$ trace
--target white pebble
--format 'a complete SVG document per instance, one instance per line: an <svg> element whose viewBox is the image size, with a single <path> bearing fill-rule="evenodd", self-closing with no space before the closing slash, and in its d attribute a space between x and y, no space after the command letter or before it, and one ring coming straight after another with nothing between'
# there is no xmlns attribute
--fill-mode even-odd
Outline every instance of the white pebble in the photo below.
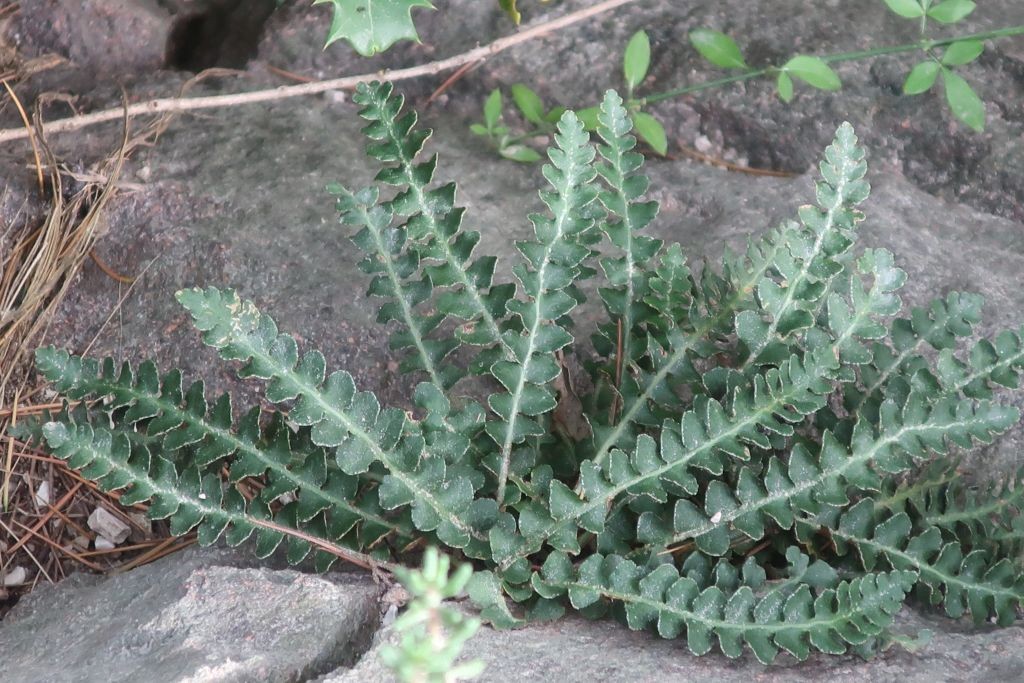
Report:
<svg viewBox="0 0 1024 683"><path fill-rule="evenodd" d="M24 568L20 566L16 566L15 568L6 574L3 578L3 586L7 587L19 585L25 583L27 578L27 574Z"/></svg>

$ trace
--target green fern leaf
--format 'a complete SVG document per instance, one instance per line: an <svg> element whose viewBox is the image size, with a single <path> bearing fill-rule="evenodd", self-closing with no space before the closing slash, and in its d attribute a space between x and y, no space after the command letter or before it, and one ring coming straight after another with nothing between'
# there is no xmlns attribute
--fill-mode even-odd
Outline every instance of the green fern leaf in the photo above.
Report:
<svg viewBox="0 0 1024 683"><path fill-rule="evenodd" d="M833 542L847 544L856 549L861 562L867 571L873 571L881 559L894 568L918 573L923 596L932 604L942 605L949 616L958 618L969 612L976 623L982 623L992 616L1002 625L1008 625L1016 619L1016 609L1024 600L1024 576L1007 558L997 559L982 550L965 552L958 541L945 542L938 527L930 527L916 535L912 534L913 524L907 513L897 513L881 520L875 520L873 501L865 500L849 509L829 532Z"/></svg>
<svg viewBox="0 0 1024 683"><path fill-rule="evenodd" d="M399 368L402 372L423 371L431 383L443 389L449 389L460 376L459 370L444 360L459 346L456 339L430 339L430 335L445 318L439 314L424 314L416 308L431 297L433 285L428 276L419 277L420 257L417 251L409 247L405 227L392 227L393 215L390 206L377 205L378 193L374 187L354 194L340 185L331 185L328 190L339 197L338 207L343 223L364 226L353 238L356 245L369 255L359 263L361 270L374 276L367 294L389 299L378 311L377 323L399 322L403 327L392 334L390 348L395 351L410 350L414 352L403 361Z"/></svg>
<svg viewBox="0 0 1024 683"><path fill-rule="evenodd" d="M537 241L516 244L525 261L512 268L528 300L509 300L507 309L521 321L523 331L519 333L509 330L503 337L514 358L496 362L490 370L509 393L492 394L488 404L501 420L489 421L485 428L500 449L496 499L503 504L513 446L529 436L541 436L545 431L535 418L554 409L557 403L551 384L560 371L553 354L573 341L572 335L558 322L573 310L579 301L567 290L578 277L580 265L590 252L581 240L594 223L586 210L596 198L598 192L592 183L596 173L592 165L595 150L588 143L589 137L576 115L568 112L560 119L555 137L557 148L550 151L551 164L544 167L544 174L553 189L540 193L552 216L530 215Z"/></svg>
<svg viewBox="0 0 1024 683"><path fill-rule="evenodd" d="M925 458L932 452L942 454L951 446L969 447L974 439L986 443L1019 420L1019 412L1014 408L949 398L931 404L912 394L901 407L888 400L882 409L882 421L878 433L865 422L857 422L849 448L829 433L824 434L821 451L815 456L799 443L790 453L787 465L774 456L769 461L763 482L750 471L741 471L735 491L717 480L707 489L703 510L688 500L678 501L672 515L670 543L674 544L693 539L699 548L711 554L723 554L728 548L728 528L734 527L753 540L761 539L770 520L785 529L792 527L795 516L802 510L814 513L828 506L841 506L848 503L847 486L869 491L878 487L881 474L895 474L911 468L915 460ZM664 529L668 524L650 521L650 528Z"/></svg>
<svg viewBox="0 0 1024 683"><path fill-rule="evenodd" d="M421 435L407 433L405 414L398 409L381 410L373 393L357 391L349 373L341 371L326 376L324 356L313 350L300 357L293 337L278 333L276 324L249 301L242 301L235 292L212 289L181 290L176 298L190 312L198 329L204 332L203 341L218 350L223 359L244 362L239 375L268 381L266 398L275 403L295 401L288 417L297 424L310 427L314 444L333 450L340 470L351 475L364 473L375 460L381 462L389 471L381 485L381 503L387 510L410 504L413 523L422 531L435 531L441 540L452 547L466 548L474 538L480 543L486 539L478 527L492 521L485 504L474 507L474 481L463 472L448 473L443 457L424 458L426 442Z"/></svg>
<svg viewBox="0 0 1024 683"><path fill-rule="evenodd" d="M610 286L600 288L599 292L611 321L602 328L600 336L594 336L595 349L604 356L616 358L618 366L629 366L637 360L641 350L634 347L639 325L654 317L653 312L643 303L649 292L645 265L663 246L660 240L639 234L657 216L658 204L652 201L639 201L648 189L649 178L637 172L644 160L642 155L632 151L637 141L630 133L633 124L619 95L610 89L605 95L598 117L597 135L605 142L597 147L603 162L597 165L597 170L608 188L599 194L600 201L610 215L610 219L601 223L601 229L621 255L601 259L600 264ZM619 348L617 329L620 325L623 331Z"/></svg>
<svg viewBox="0 0 1024 683"><path fill-rule="evenodd" d="M808 657L812 649L833 654L844 653L849 645L862 645L887 631L917 575L909 571L869 574L823 591L816 597L805 583L789 593L777 589L758 597L748 585L727 593L717 586L704 586L665 563L649 570L618 556L592 555L574 568L565 554L551 553L540 572L534 574L533 583L539 594L549 597L566 595L575 609L582 610L595 606L601 598L624 604L627 625L636 630L654 626L662 637L674 638L685 632L690 651L698 655L709 653L716 639L724 655L733 658L741 656L745 643L762 663L771 663L782 649L801 661Z"/></svg>
<svg viewBox="0 0 1024 683"><path fill-rule="evenodd" d="M97 482L105 490L117 490L130 485L120 498L125 506L149 501L148 515L154 519L169 519L172 534L181 535L195 529L200 545L210 545L223 535L229 545L239 545L254 536L256 556L267 557L277 549L286 536L280 532L260 525L253 520L273 521L274 517L262 499L248 501L233 487L224 488L215 474L202 475L197 468L187 468L179 474L171 462L158 456L151 456L145 447L133 446L127 434L92 428L89 424L55 423L44 425L45 438L52 452ZM307 553L289 553L290 560L299 561ZM289 516L283 509L277 517ZM327 537L324 529L317 536ZM325 562L320 565L325 569L330 564Z"/></svg>
<svg viewBox="0 0 1024 683"><path fill-rule="evenodd" d="M939 351L955 348L958 338L969 337L981 318L982 297L969 293L952 292L944 299L936 299L926 308L914 307L909 318L896 318L891 324L885 341L873 344L871 362L861 367L860 372L863 389L851 383L845 386L844 402L848 411L875 416L884 397L883 392L890 382L907 382L915 372L928 366L921 353L927 346Z"/></svg>

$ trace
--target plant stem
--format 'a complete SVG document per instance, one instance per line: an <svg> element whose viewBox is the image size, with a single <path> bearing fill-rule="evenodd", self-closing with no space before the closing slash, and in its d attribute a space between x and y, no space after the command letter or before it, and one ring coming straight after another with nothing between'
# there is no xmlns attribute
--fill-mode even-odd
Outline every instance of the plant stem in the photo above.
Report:
<svg viewBox="0 0 1024 683"><path fill-rule="evenodd" d="M922 40L906 44L882 47L866 50L819 56L824 62L834 63L861 60L887 55L918 51L925 51L963 40L987 40L1024 35L1024 25L1017 26L971 34L938 39ZM745 71L734 75L646 96L638 100L642 106L674 98L682 95L719 87L732 83L745 81L767 75L779 68L774 66L769 66Z"/></svg>

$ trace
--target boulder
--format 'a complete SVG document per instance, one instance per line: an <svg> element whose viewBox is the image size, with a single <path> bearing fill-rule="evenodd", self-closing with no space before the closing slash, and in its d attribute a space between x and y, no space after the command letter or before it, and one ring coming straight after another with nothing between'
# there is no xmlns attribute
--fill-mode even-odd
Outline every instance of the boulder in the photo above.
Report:
<svg viewBox="0 0 1024 683"><path fill-rule="evenodd" d="M20 602L0 624L0 679L25 683L100 683L106 681L228 682L271 681L298 683L355 662L367 647L379 622L378 587L366 574L338 573L325 577L257 567L252 559L222 549L186 550L130 572L102 578L77 574L53 587L41 587Z"/></svg>

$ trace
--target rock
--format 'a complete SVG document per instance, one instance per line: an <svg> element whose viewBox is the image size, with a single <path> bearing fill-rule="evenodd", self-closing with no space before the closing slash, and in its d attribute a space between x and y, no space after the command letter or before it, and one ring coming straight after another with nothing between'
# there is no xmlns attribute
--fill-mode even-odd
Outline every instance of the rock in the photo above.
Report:
<svg viewBox="0 0 1024 683"><path fill-rule="evenodd" d="M0 624L0 650L4 653L0 678L27 683L139 681L304 681L352 663L366 648L379 620L378 588L367 575L343 573L321 576L253 567L254 562L232 552L204 549L186 551L124 574L102 577L75 575L53 587L40 588L22 600Z"/></svg>
<svg viewBox="0 0 1024 683"><path fill-rule="evenodd" d="M90 515L87 521L89 528L98 534L109 543L116 545L127 539L131 532L131 528L117 517L112 514L102 507L97 507Z"/></svg>
<svg viewBox="0 0 1024 683"><path fill-rule="evenodd" d="M459 661L482 659L487 665L478 681L482 683L502 681L584 683L595 681L628 681L638 683L685 681L692 683L807 683L826 680L841 683L866 683L964 681L1020 680L1024 673L1024 628L995 629L987 628L974 629L940 616L929 616L905 609L899 624L909 634L926 627L935 633L930 643L914 653L895 647L867 662L853 655L839 656L813 655L802 664L782 654L773 665L764 667L749 652L734 661L717 652L697 658L687 651L684 639L668 641L648 632L634 632L611 620L589 621L575 615L552 623L511 631L497 631L485 626L469 641ZM376 655L384 644L398 642L394 630L386 627L379 633L376 642L355 667L325 676L318 683L390 683L396 679L379 661Z"/></svg>
<svg viewBox="0 0 1024 683"><path fill-rule="evenodd" d="M24 54L51 52L59 54L85 70L110 75L117 75L163 67L173 16L155 0L77 0L73 3L62 0L33 0L22 5L10 36Z"/></svg>
<svg viewBox="0 0 1024 683"><path fill-rule="evenodd" d="M45 507L49 505L51 501L50 498L50 491L49 482L43 481L38 486L34 494L34 500L37 506L41 507Z"/></svg>
<svg viewBox="0 0 1024 683"><path fill-rule="evenodd" d="M97 536L94 541L94 546L95 550L99 551L103 551L112 550L116 547L115 543L105 537L101 536Z"/></svg>

